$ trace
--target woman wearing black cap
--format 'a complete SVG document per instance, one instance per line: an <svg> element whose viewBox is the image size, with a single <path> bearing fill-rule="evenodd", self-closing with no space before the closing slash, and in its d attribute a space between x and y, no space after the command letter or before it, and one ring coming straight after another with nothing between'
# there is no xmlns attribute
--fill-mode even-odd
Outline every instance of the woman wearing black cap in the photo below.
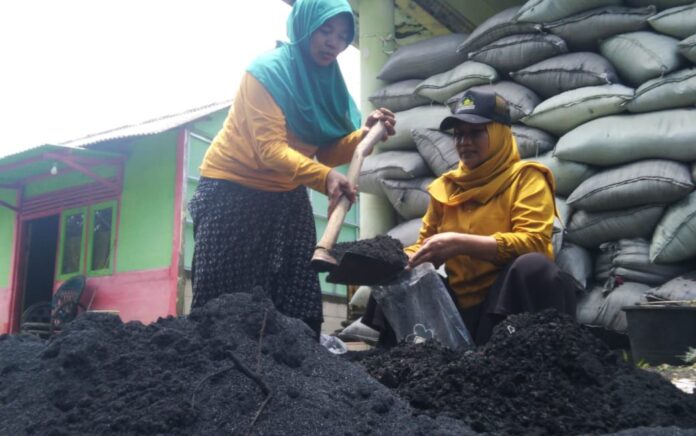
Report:
<svg viewBox="0 0 696 436"><path fill-rule="evenodd" d="M411 268L428 261L438 267L444 263L449 287L466 325L477 344L485 343L490 337L493 327L508 315L553 308L571 315L575 314L576 282L554 264L551 240L555 213L554 178L549 169L538 163L521 161L513 135L507 102L494 93L472 91L464 94L452 114L442 121L440 130L452 131L460 160L458 168L442 175L429 186L431 201L423 220L419 238L415 244L406 248ZM367 323L380 327L374 312L371 323L369 309L366 314Z"/></svg>

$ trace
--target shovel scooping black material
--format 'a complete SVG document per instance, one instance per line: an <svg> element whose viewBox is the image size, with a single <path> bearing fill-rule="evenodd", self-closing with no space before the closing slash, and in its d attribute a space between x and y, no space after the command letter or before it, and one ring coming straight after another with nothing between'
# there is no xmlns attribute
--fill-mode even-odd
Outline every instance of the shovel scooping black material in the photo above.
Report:
<svg viewBox="0 0 696 436"><path fill-rule="evenodd" d="M383 250L369 250L372 241L384 241L377 238L349 243L340 244L333 250L346 214L350 206L349 200L344 196L339 201L328 220L326 228L322 237L317 244L311 263L316 272L330 272L326 280L332 283L359 285L372 285L386 283L396 276L406 265L405 253L399 251L402 257L400 262L394 262L394 253L398 248ZM382 138L386 131L384 124L380 122L373 127L355 149L348 171L347 178L351 185L355 185L365 157L370 154L375 144Z"/></svg>
<svg viewBox="0 0 696 436"><path fill-rule="evenodd" d="M336 244L329 252L337 260L337 264L329 269L328 282L332 283L358 285L380 285L389 283L406 267L408 259L403 250L403 246L400 241L389 236L378 236L374 238Z"/></svg>

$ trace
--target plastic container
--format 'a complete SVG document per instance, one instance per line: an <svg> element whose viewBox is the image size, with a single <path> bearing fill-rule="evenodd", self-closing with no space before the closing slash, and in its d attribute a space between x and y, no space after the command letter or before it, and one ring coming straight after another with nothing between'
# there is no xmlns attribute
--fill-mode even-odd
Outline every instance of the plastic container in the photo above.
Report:
<svg viewBox="0 0 696 436"><path fill-rule="evenodd" d="M666 364L676 365L685 364L683 358L690 347L696 347L696 307L690 306L664 305L637 305L622 308L626 312L628 327L628 334L631 346L631 352L634 362L644 362L651 365Z"/></svg>

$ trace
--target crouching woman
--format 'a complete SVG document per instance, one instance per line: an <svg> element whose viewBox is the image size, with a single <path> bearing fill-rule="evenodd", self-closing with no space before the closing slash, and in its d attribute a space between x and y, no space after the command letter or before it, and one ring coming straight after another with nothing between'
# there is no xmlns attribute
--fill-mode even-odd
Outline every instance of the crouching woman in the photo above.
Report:
<svg viewBox="0 0 696 436"><path fill-rule="evenodd" d="M551 241L555 213L554 178L549 169L538 163L521 161L513 135L507 102L496 94L472 90L464 94L451 115L442 120L440 130L452 132L460 161L457 168L442 175L428 187L431 198L416 244L406 248L411 268L428 261L438 267L444 263L447 276L447 284L465 323L476 343L480 345L488 341L495 325L511 314L539 311L550 307L574 316L577 285L573 278L555 266ZM367 322L383 330L381 312L373 300L366 314Z"/></svg>

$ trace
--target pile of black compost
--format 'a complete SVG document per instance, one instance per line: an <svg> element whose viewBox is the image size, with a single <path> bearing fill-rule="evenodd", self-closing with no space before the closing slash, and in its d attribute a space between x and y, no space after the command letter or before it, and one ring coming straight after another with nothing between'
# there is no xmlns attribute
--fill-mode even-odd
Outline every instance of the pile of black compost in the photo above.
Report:
<svg viewBox="0 0 696 436"><path fill-rule="evenodd" d="M84 435L88 434L153 435L273 434L300 435L352 435L375 434L424 435L465 435L474 433L461 422L447 417L432 418L415 412L409 404L372 378L361 367L330 353L316 342L310 329L301 321L288 318L277 312L268 299L248 294L222 295L186 317L161 319L149 325L133 322L123 323L113 315L93 313L82 315L60 334L47 341L27 336L0 335L0 435Z"/></svg>
<svg viewBox="0 0 696 436"><path fill-rule="evenodd" d="M611 350L600 340L569 317L553 311L512 316L496 327L490 343L473 351L455 353L433 343L417 344L402 344L392 349L349 353L348 359L364 366L370 374L427 416L447 416L462 420L477 431L503 435L559 435L604 434L621 431L625 434L696 434L696 396L684 393L657 374L642 370L627 361L625 355Z"/></svg>

